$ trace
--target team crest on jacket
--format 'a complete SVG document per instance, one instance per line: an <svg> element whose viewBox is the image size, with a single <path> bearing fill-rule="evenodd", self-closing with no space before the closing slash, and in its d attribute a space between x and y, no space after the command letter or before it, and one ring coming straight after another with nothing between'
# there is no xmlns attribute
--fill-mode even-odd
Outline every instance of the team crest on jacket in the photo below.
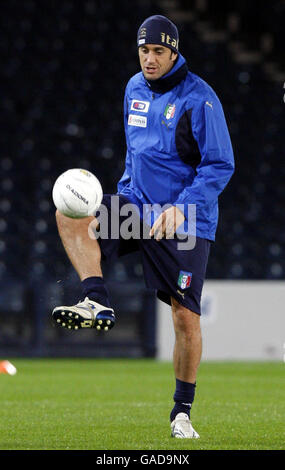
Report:
<svg viewBox="0 0 285 470"><path fill-rule="evenodd" d="M192 278L192 273L190 272L180 271L179 274L177 283L180 288L184 290L185 289L186 289L190 286Z"/></svg>
<svg viewBox="0 0 285 470"><path fill-rule="evenodd" d="M174 117L176 107L175 104L171 104L169 102L165 109L164 114L164 115L166 119L170 119Z"/></svg>

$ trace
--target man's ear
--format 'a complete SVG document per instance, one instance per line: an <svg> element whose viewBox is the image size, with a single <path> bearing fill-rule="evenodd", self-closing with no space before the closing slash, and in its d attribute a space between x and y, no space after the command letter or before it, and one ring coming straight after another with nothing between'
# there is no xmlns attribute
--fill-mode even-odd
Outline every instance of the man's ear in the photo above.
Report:
<svg viewBox="0 0 285 470"><path fill-rule="evenodd" d="M174 62L176 59L178 55L179 54L175 53L171 50L170 60L172 60Z"/></svg>

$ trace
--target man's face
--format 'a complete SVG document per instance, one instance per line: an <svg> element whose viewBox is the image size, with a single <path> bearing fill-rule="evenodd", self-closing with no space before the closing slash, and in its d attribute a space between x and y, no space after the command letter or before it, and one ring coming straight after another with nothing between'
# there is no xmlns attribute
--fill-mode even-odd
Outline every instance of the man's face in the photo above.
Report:
<svg viewBox="0 0 285 470"><path fill-rule="evenodd" d="M168 73L171 69L176 59L177 54L173 52L170 48L165 47L161 45L151 44L147 44L139 47L139 58L142 71L144 75L147 80L155 80L160 78L164 75Z"/></svg>

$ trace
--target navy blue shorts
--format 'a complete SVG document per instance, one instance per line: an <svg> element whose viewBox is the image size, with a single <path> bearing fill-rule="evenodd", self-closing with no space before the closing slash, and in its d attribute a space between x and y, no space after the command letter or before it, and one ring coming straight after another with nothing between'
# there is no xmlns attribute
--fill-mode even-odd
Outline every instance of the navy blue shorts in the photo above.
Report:
<svg viewBox="0 0 285 470"><path fill-rule="evenodd" d="M156 290L159 299L171 305L171 296L175 299L182 305L194 312L201 315L200 303L202 290L205 277L211 241L196 237L196 243L194 248L189 250L178 250L177 243L182 242L176 237L169 239L162 238L159 242L152 238L147 239L139 238L141 239L131 238L127 240L119 236L115 239L111 239L111 231L110 224L108 224L108 238L103 237L98 239L101 248L102 260L113 260L114 258L135 252L139 250L141 254L145 283L148 288ZM107 209L109 216L111 213L111 195L106 194L103 198L102 203ZM119 197L118 211L121 210L122 205L130 203L128 199L121 195ZM122 216L118 212L119 224L125 221L129 216Z"/></svg>

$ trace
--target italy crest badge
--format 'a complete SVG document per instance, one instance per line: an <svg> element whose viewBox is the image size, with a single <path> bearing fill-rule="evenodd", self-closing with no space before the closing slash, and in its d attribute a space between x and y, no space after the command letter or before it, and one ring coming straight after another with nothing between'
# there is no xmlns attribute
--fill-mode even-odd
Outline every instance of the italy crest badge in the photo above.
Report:
<svg viewBox="0 0 285 470"><path fill-rule="evenodd" d="M169 103L166 107L164 113L164 115L166 119L170 119L174 117L176 107L175 104L171 104Z"/></svg>
<svg viewBox="0 0 285 470"><path fill-rule="evenodd" d="M190 286L192 278L192 273L190 272L180 271L179 273L178 280L177 282L179 287L183 290L188 288Z"/></svg>

